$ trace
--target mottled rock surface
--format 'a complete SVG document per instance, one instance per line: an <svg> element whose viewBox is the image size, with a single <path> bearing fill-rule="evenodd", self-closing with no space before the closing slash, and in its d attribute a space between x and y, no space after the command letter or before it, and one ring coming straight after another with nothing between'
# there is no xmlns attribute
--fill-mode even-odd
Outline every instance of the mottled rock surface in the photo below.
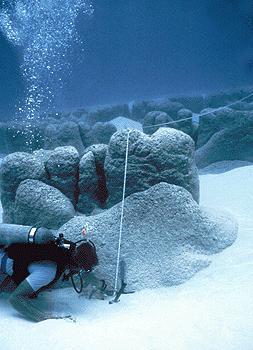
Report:
<svg viewBox="0 0 253 350"><path fill-rule="evenodd" d="M87 145L98 144L108 144L109 141L111 137L116 131L117 130L115 126L113 124L109 123L105 123L97 122L91 129L89 132L87 132L86 136L89 140L89 144Z"/></svg>
<svg viewBox="0 0 253 350"><path fill-rule="evenodd" d="M221 212L215 212L201 208L192 198L189 192L181 187L164 183L160 183L143 192L133 194L126 199L125 204L122 236L121 257L126 263L126 279L129 291L144 288L150 288L176 285L189 279L197 272L211 263L210 255L219 252L234 242L237 232L237 224L229 214ZM60 228L60 232L64 233L66 237L72 240L80 239L83 227L89 227L89 236L96 245L100 262L96 272L110 284L114 286L120 223L121 205L120 203L98 215L87 217L76 217Z"/></svg>
<svg viewBox="0 0 253 350"><path fill-rule="evenodd" d="M240 160L252 162L253 160L253 119L252 121L252 126L247 125L247 127L242 126L234 128L227 128L220 131L214 134L205 145L200 148L196 151L196 161L199 168L203 168L210 164L221 161L228 160Z"/></svg>
<svg viewBox="0 0 253 350"><path fill-rule="evenodd" d="M79 170L79 163L80 159L79 155L77 151L74 147L70 146L66 146L64 147L58 147L50 153L49 157L45 160L45 166L48 176L48 183L58 189L68 197L72 202L75 205L77 201L78 191L77 184L78 186Z"/></svg>
<svg viewBox="0 0 253 350"><path fill-rule="evenodd" d="M19 186L16 193L14 209L14 223L16 224L39 227L44 227L53 229L57 229L66 222L73 218L75 214L74 208L69 199L65 196L57 189L42 182L37 180L24 180Z"/></svg>
<svg viewBox="0 0 253 350"><path fill-rule="evenodd" d="M128 165L127 172L126 195L127 196L133 193L145 190L154 185L160 182L168 182L186 188L197 202L199 198L199 183L197 170L194 158L194 143L190 137L182 132L171 128L161 128L151 136L146 135L138 131L134 130L130 132L129 140ZM127 131L119 131L113 135L110 141L105 161L105 169L107 188L109 193L109 197L107 202L108 208L121 200L125 165L125 158L127 139Z"/></svg>
<svg viewBox="0 0 253 350"><path fill-rule="evenodd" d="M0 173L1 199L2 204L3 208L3 221L7 223L12 223L14 218L13 217L13 209L16 191L19 185L23 180L30 179L34 179L38 180L47 181L47 176L44 165L40 158L38 158L34 155L22 152L18 152L7 155L3 160L1 164Z"/></svg>
<svg viewBox="0 0 253 350"><path fill-rule="evenodd" d="M108 195L105 176L104 167L104 163L108 146L103 144L96 144L88 147L85 151L85 153L80 162L79 173L79 194L77 210L81 212L86 214L90 214L93 210L99 207L103 208L106 202Z"/></svg>
<svg viewBox="0 0 253 350"><path fill-rule="evenodd" d="M178 111L185 107L180 102L172 101L171 99L167 98L160 98L162 99L158 99L149 101L137 101L133 103L131 117L135 120L142 120L145 116L148 113L152 111L161 111L166 113L170 116L172 117L176 117Z"/></svg>
<svg viewBox="0 0 253 350"><path fill-rule="evenodd" d="M88 114L86 119L90 122L94 123L99 122L104 122L109 121L112 119L116 117L121 116L129 117L130 113L129 108L127 104L124 104L120 105L104 105L91 108L88 110Z"/></svg>
<svg viewBox="0 0 253 350"><path fill-rule="evenodd" d="M162 126L163 127L177 128L178 127L176 123L167 113L159 111L153 111L148 113L147 114L143 120L143 132L144 132L149 135L153 134L156 131ZM167 123L171 123L167 125L162 125L160 124L165 124Z"/></svg>
<svg viewBox="0 0 253 350"><path fill-rule="evenodd" d="M80 154L83 154L84 148L81 137L79 128L77 123L70 121L58 124L51 124L46 127L45 132L45 137L44 148L49 149L53 149L57 147L64 146L71 146L75 147Z"/></svg>
<svg viewBox="0 0 253 350"><path fill-rule="evenodd" d="M96 198L96 194L98 190L98 175L97 177L95 158L92 152L90 151L81 158L79 172L80 170L79 183L78 182L79 190L79 194L77 207L78 211L83 213L90 214L98 205L98 201Z"/></svg>

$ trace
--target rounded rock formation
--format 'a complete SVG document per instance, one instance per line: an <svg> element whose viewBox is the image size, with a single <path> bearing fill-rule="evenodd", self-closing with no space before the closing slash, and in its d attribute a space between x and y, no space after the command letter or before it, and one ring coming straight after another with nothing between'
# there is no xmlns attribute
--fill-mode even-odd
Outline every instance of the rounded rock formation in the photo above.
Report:
<svg viewBox="0 0 253 350"><path fill-rule="evenodd" d="M167 113L159 111L154 111L147 113L143 120L143 132L149 135L153 134L156 131L161 127L164 127L177 128L177 125L174 121ZM166 123L171 123L167 125L166 124Z"/></svg>
<svg viewBox="0 0 253 350"><path fill-rule="evenodd" d="M65 196L57 189L37 180L24 180L19 186L16 193L14 211L14 223L16 224L39 227L44 227L55 230L75 216L75 212L74 208L69 199Z"/></svg>
<svg viewBox="0 0 253 350"><path fill-rule="evenodd" d="M192 198L189 192L181 187L164 183L160 183L143 192L133 194L127 198L125 202L120 259L126 263L126 281L129 290L134 290L175 285L184 282L190 278L197 272L210 264L210 254L217 253L233 243L237 234L237 223L228 213L209 210L200 207ZM88 217L75 217L59 229L68 239L75 240L80 239L83 227L89 228L88 236L96 245L100 263L96 269L96 273L108 283L114 285L118 249L121 212L121 202L113 207L97 215Z"/></svg>
<svg viewBox="0 0 253 350"><path fill-rule="evenodd" d="M140 131L132 130L129 135L129 146L126 187L126 196L136 192L143 191L160 182L166 182L186 188L197 202L199 198L199 179L194 157L194 142L189 136L180 131L170 128L161 128L149 137ZM107 206L109 207L121 201L125 166L125 159L128 130L116 132L111 138L105 160L105 166L106 182L109 195L107 202Z"/></svg>
<svg viewBox="0 0 253 350"><path fill-rule="evenodd" d="M0 173L1 199L3 210L3 221L6 223L13 223L13 209L15 198L16 191L19 185L23 180L30 179L34 179L43 181L47 181L47 174L42 160L31 154L21 152L18 152L7 155L3 160L1 164Z"/></svg>

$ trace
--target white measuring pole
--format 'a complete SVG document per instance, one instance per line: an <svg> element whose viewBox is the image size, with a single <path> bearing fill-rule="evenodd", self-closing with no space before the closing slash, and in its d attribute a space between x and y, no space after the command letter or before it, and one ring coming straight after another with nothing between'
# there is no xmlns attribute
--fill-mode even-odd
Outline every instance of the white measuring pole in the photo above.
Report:
<svg viewBox="0 0 253 350"><path fill-rule="evenodd" d="M124 213L125 197L126 186L127 170L128 161L129 145L129 137L131 130L129 130L127 134L126 147L125 161L124 174L123 188L122 199L121 210L120 227L119 238L118 247L117 260L115 278L114 293L114 297L117 291L118 278L119 270L120 257L121 249L122 234L123 222Z"/></svg>

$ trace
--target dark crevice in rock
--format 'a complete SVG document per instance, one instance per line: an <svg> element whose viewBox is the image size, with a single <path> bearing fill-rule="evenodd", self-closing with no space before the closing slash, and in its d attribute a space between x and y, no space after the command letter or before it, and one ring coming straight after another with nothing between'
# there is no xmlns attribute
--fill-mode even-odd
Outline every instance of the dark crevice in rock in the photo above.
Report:
<svg viewBox="0 0 253 350"><path fill-rule="evenodd" d="M106 184L106 178L104 168L102 165L96 162L96 170L98 178L98 185L97 189L95 193L95 196L99 203L102 209L103 207L104 209L108 196L108 190Z"/></svg>
<svg viewBox="0 0 253 350"><path fill-rule="evenodd" d="M50 181L51 179L51 175L47 167L45 165L45 168L46 180Z"/></svg>
<svg viewBox="0 0 253 350"><path fill-rule="evenodd" d="M79 182L79 177L80 179L79 171L79 167L78 165L78 170L75 175L75 180L76 180L75 184L73 197L74 199L73 205L74 205L75 210L77 210L77 206L80 193L79 184L78 186Z"/></svg>

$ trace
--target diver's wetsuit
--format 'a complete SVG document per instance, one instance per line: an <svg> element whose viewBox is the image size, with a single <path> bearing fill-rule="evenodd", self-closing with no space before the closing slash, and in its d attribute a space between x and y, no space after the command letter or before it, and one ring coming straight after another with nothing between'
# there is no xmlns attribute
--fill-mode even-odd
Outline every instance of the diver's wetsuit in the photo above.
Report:
<svg viewBox="0 0 253 350"><path fill-rule="evenodd" d="M13 244L5 249L0 249L0 271L7 276L10 276L17 286L15 290L11 295L9 300L14 308L26 317L36 321L41 321L50 318L59 318L57 316L46 314L33 305L32 298L36 296L41 290L48 288L56 282L60 277L63 271L68 267L70 260L70 251L66 249L59 247L54 243L50 244L41 245L29 244Z"/></svg>

